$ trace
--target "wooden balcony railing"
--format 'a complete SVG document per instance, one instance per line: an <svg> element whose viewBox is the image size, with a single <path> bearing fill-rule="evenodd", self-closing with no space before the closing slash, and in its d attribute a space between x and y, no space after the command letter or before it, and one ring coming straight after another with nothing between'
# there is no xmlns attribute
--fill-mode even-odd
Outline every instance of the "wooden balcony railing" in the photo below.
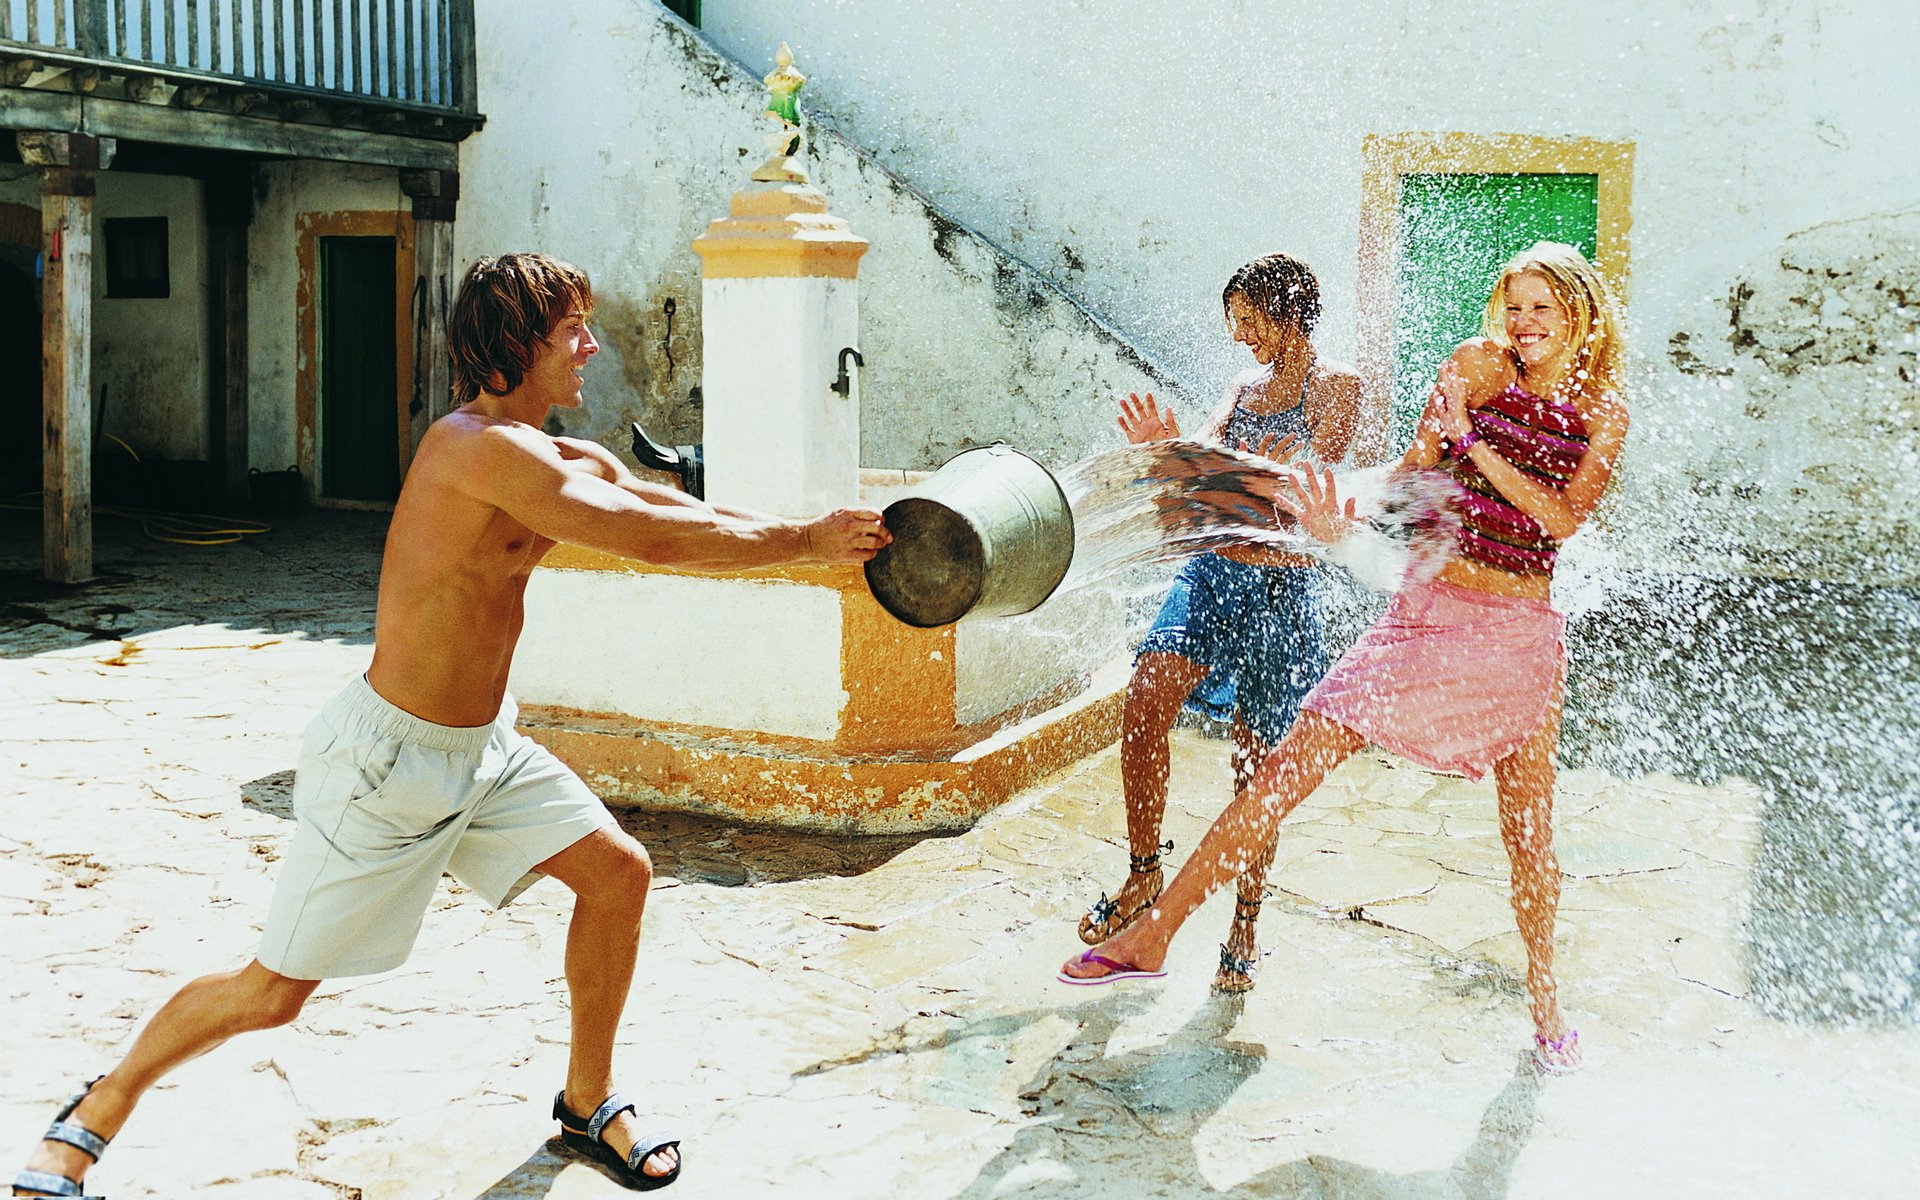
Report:
<svg viewBox="0 0 1920 1200"><path fill-rule="evenodd" d="M385 108L475 116L473 0L0 0L0 49L12 57L31 55L46 64L137 73Z"/></svg>

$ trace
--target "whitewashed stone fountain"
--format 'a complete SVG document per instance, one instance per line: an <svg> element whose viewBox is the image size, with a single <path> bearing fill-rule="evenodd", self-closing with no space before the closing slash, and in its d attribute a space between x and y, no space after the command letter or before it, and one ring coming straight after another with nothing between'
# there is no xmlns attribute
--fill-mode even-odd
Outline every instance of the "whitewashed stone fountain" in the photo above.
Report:
<svg viewBox="0 0 1920 1200"><path fill-rule="evenodd" d="M528 588L526 629L511 677L525 731L551 748L610 802L713 813L745 821L866 832L964 828L1017 790L1115 740L1126 673L1121 606L1100 592L1057 597L1029 616L922 630L899 623L875 602L858 567L804 567L695 575L563 545L550 553ZM783 46L780 65L767 79L779 127L768 141L773 153L691 248L702 258L705 496L715 502L798 517L856 502L883 505L913 480L909 472L860 470L858 355L857 271L869 244L832 213L795 156L800 137L792 96L802 79Z"/></svg>

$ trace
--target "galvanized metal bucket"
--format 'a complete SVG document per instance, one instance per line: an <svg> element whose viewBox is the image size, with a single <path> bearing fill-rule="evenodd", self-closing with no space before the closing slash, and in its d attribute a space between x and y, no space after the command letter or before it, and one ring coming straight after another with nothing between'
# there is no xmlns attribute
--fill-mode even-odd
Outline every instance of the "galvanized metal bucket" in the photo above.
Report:
<svg viewBox="0 0 1920 1200"><path fill-rule="evenodd" d="M913 494L895 501L883 511L893 541L865 565L867 583L878 602L900 621L920 628L947 625L969 615L1012 615L1036 609L1059 585L1071 563L1074 547L1073 519L1066 497L1052 475L1038 462L1001 442L958 454L920 484Z"/></svg>

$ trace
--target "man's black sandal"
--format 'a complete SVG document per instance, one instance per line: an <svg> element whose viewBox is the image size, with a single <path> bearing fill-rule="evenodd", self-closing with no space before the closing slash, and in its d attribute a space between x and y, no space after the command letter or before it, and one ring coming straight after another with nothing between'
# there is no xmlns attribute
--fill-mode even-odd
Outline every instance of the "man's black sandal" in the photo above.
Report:
<svg viewBox="0 0 1920 1200"><path fill-rule="evenodd" d="M641 1135L624 1159L602 1140L605 1128L620 1112L638 1111L617 1092L610 1096L587 1118L580 1118L565 1107L563 1090L555 1095L553 1115L561 1124L563 1142L567 1147L596 1161L609 1169L619 1183L631 1190L654 1190L673 1182L680 1175L682 1162L677 1159L672 1170L662 1175L647 1175L642 1168L645 1160L660 1149L680 1147L678 1135L664 1132Z"/></svg>
<svg viewBox="0 0 1920 1200"><path fill-rule="evenodd" d="M41 1139L60 1142L76 1147L97 1163L111 1139L101 1137L87 1128L67 1119L101 1077L97 1077L66 1101ZM40 1171L23 1170L17 1174L12 1186L15 1196L23 1191L57 1197L83 1197L88 1195L81 1183L68 1177Z"/></svg>

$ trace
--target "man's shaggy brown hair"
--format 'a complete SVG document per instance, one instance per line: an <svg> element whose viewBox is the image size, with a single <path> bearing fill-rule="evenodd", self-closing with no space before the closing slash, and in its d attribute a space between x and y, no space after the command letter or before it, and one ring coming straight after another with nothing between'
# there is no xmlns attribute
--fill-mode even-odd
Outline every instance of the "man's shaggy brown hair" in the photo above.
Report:
<svg viewBox="0 0 1920 1200"><path fill-rule="evenodd" d="M484 393L506 395L520 384L539 347L544 346L560 321L573 311L591 315L594 300L588 276L577 267L539 254L519 253L477 260L464 276L449 320L448 339L453 368L455 404L466 404Z"/></svg>

